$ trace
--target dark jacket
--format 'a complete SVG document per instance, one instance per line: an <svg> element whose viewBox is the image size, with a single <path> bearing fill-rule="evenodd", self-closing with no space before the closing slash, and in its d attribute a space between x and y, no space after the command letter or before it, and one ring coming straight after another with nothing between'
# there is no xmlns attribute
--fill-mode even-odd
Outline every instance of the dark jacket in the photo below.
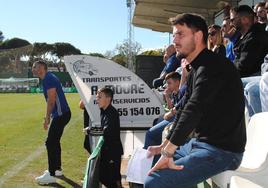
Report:
<svg viewBox="0 0 268 188"><path fill-rule="evenodd" d="M217 47L214 51L214 53L221 55L224 57L226 57L226 50L224 45L221 45Z"/></svg>
<svg viewBox="0 0 268 188"><path fill-rule="evenodd" d="M101 125L104 129L104 136L103 134L104 139L104 143L102 147L101 155L102 159L104 157L110 159L114 159L120 157L120 159L123 153L123 149L120 137L120 122L119 115L116 109L111 105L109 105L105 110L101 109Z"/></svg>
<svg viewBox="0 0 268 188"><path fill-rule="evenodd" d="M169 141L178 146L184 144L190 134L194 129L198 140L212 145L225 150L238 153L243 153L246 141L246 134L244 122L244 110L245 106L242 83L238 72L230 61L226 58L214 53L208 49L204 49L191 63L192 71L188 74L186 97L186 104L178 110L176 119L172 129L167 137Z"/></svg>
<svg viewBox="0 0 268 188"><path fill-rule="evenodd" d="M261 24L257 23L255 23L248 32L247 34L246 34L235 43L234 47L234 51L236 55L236 57L234 61L234 63L239 72L241 77L248 77L253 75L260 74L261 69L261 65L265 56L268 52L268 35Z"/></svg>

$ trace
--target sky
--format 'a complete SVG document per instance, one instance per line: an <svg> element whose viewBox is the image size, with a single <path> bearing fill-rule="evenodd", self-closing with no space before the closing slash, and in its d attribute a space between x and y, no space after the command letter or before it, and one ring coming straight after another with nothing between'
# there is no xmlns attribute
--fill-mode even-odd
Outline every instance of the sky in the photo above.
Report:
<svg viewBox="0 0 268 188"><path fill-rule="evenodd" d="M49 43L60 42L68 42L78 48L84 53L94 53L92 52L104 53L108 50L113 50L117 44L122 43L127 37L127 27L128 13L126 5L126 0L107 0L103 1L99 0L0 0L1 9L0 14L0 30L3 32L5 39L10 39L16 37L25 39L32 43L37 42L45 42ZM151 30L134 27L134 40L140 43L143 50L162 48L168 45L169 41L169 34L167 33L155 32Z"/></svg>

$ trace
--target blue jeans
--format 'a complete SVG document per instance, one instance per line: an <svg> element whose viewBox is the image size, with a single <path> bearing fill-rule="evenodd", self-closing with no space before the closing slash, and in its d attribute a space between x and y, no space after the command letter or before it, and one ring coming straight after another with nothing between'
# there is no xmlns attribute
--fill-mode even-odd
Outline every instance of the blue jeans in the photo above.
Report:
<svg viewBox="0 0 268 188"><path fill-rule="evenodd" d="M176 165L182 165L185 167L181 170L163 169L152 173L149 177L148 175L143 188L190 188L207 179L215 175L227 170L234 170L238 168L241 162L243 154L241 153L234 153L227 151L221 149L208 144L203 142L198 141L195 139L191 139L189 142L179 148L174 155L174 160Z"/></svg>
<svg viewBox="0 0 268 188"><path fill-rule="evenodd" d="M268 72L267 72L263 74L260 81L260 94L262 109L263 112L268 112Z"/></svg>
<svg viewBox="0 0 268 188"><path fill-rule="evenodd" d="M159 145L162 143L162 133L165 127L174 120L174 117L169 120L163 120L159 122L148 130L146 133L145 138L144 149L146 149L150 146Z"/></svg>
<svg viewBox="0 0 268 188"><path fill-rule="evenodd" d="M242 83L243 81L244 88L245 104L248 110L249 116L250 117L257 113L262 112L261 106L260 93L260 89L259 85L261 77L262 76L254 76L256 77L252 77L242 78Z"/></svg>

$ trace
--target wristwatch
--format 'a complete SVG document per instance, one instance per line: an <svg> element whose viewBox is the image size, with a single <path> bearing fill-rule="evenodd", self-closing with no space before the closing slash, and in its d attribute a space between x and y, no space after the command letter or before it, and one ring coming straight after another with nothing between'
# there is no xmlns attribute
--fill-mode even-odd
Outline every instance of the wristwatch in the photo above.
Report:
<svg viewBox="0 0 268 188"><path fill-rule="evenodd" d="M164 157L169 158L173 158L173 154L169 153L168 152L163 149L165 148L162 148L161 151L161 155Z"/></svg>

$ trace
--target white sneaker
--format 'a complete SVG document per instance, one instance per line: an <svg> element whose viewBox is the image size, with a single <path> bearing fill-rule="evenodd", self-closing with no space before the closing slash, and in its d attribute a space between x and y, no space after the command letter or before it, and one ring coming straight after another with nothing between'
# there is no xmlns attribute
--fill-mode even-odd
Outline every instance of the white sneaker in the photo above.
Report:
<svg viewBox="0 0 268 188"><path fill-rule="evenodd" d="M63 171L61 170L56 170L55 172L55 176L59 177L57 176L63 176Z"/></svg>
<svg viewBox="0 0 268 188"><path fill-rule="evenodd" d="M56 183L56 178L50 175L51 174L47 171L45 171L44 174L36 178L35 179L37 183L43 185L43 184Z"/></svg>
<svg viewBox="0 0 268 188"><path fill-rule="evenodd" d="M56 169L55 174L56 177L63 176L63 171L61 170L57 170ZM46 170L43 172L46 173L50 171Z"/></svg>

